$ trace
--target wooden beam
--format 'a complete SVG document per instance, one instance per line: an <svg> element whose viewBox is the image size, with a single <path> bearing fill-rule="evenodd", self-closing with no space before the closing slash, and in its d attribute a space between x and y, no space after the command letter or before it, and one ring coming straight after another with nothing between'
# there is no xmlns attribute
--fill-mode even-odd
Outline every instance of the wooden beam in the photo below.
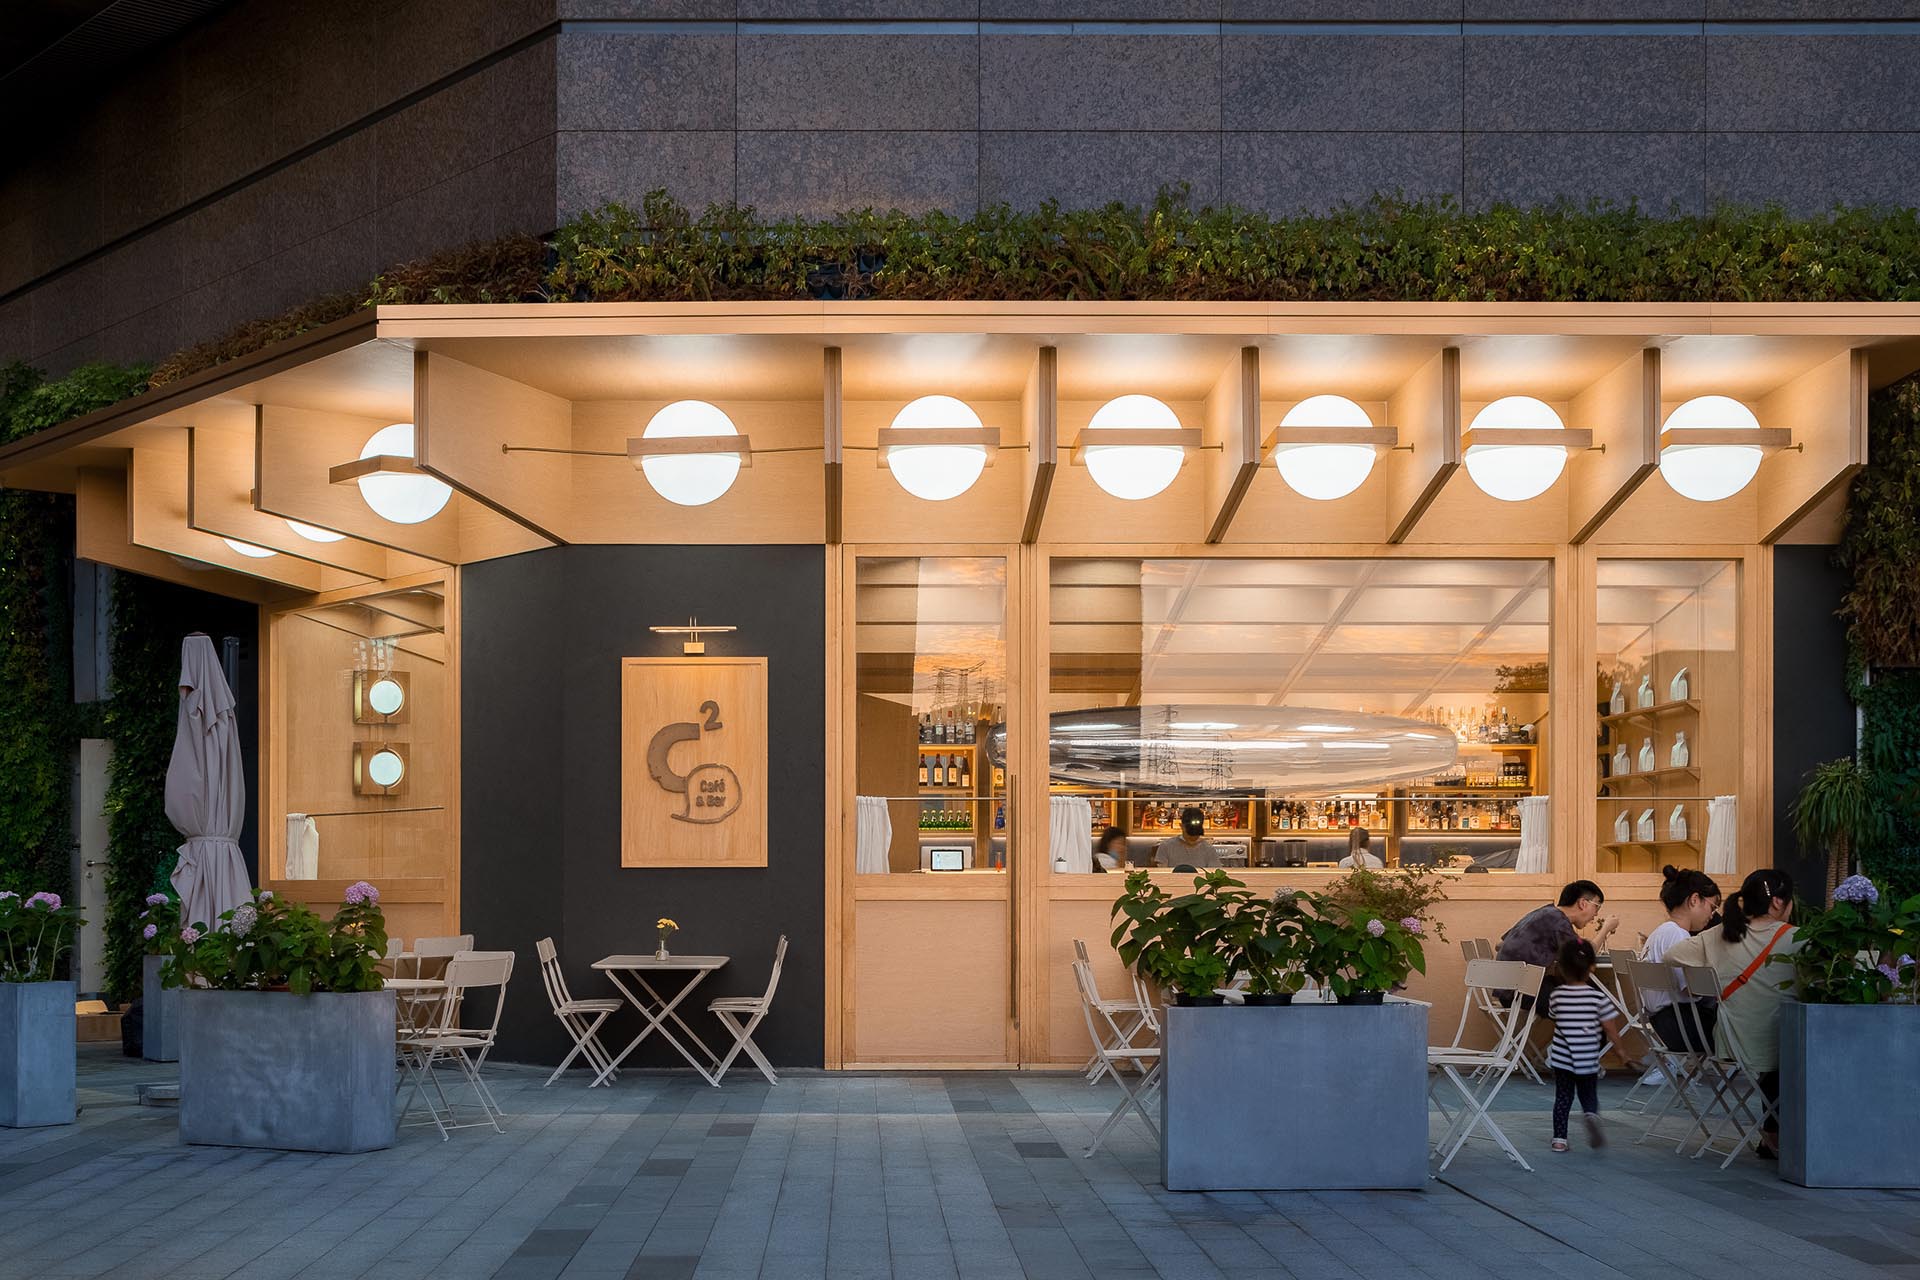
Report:
<svg viewBox="0 0 1920 1280"><path fill-rule="evenodd" d="M1392 449L1398 445L1398 431L1391 427L1368 427L1298 425L1274 428L1263 441L1263 449L1270 450L1282 446L1318 444L1347 445L1369 445L1379 449Z"/></svg>
<svg viewBox="0 0 1920 1280"><path fill-rule="evenodd" d="M444 564L457 563L461 554L457 507L465 500L457 496L429 521L408 525L383 520L367 506L355 485L332 485L328 471L343 459L353 459L372 434L389 424L383 419L268 404L259 406L256 416L257 504L258 510L341 532L364 541Z"/></svg>
<svg viewBox="0 0 1920 1280"><path fill-rule="evenodd" d="M1569 451L1586 450L1593 446L1594 433L1587 429L1562 428L1556 429L1499 429L1483 428L1478 430L1470 429L1462 434L1461 451L1475 447L1563 447Z"/></svg>
<svg viewBox="0 0 1920 1280"><path fill-rule="evenodd" d="M197 561L183 562L170 554L133 544L130 538L130 490L126 471L82 467L76 474L76 556L98 564L256 604L271 604L294 598L300 593L257 578L230 572Z"/></svg>
<svg viewBox="0 0 1920 1280"><path fill-rule="evenodd" d="M645 457L668 456L694 456L714 454L738 454L742 468L752 467L752 450L750 438L746 435L737 433L731 436L721 436L630 438L627 442L627 453L630 461L637 465Z"/></svg>
<svg viewBox="0 0 1920 1280"><path fill-rule="evenodd" d="M408 475L420 475L427 474L413 458L403 455L389 455L384 454L364 457L330 467L328 473L329 484L345 484L354 482L364 477L379 474Z"/></svg>
<svg viewBox="0 0 1920 1280"><path fill-rule="evenodd" d="M1246 346L1220 375L1207 399L1204 434L1221 443L1220 457L1208 466L1206 491L1209 520L1205 541L1213 545L1223 541L1260 467L1260 387L1258 347Z"/></svg>
<svg viewBox="0 0 1920 1280"><path fill-rule="evenodd" d="M1424 364L1388 402L1387 419L1398 425L1401 441L1413 447L1406 451L1387 454L1389 543L1404 543L1460 464L1460 353L1457 347L1448 347Z"/></svg>
<svg viewBox="0 0 1920 1280"><path fill-rule="evenodd" d="M830 345L823 352L823 436L825 521L824 541L830 545L838 545L842 539L844 511L844 482L843 369L842 348Z"/></svg>
<svg viewBox="0 0 1920 1280"><path fill-rule="evenodd" d="M364 581L360 576L343 574L308 561L275 554L264 557L248 556L234 549L222 536L192 528L188 506L189 492L188 433L183 427L149 436L149 442L133 448L128 472L129 508L129 542L167 555L183 557L308 593Z"/></svg>
<svg viewBox="0 0 1920 1280"><path fill-rule="evenodd" d="M1057 466L1058 442L1058 352L1055 346L1041 346L1028 374L1021 401L1023 436L1028 445L1028 455L1025 471L1025 514L1021 542L1031 545L1038 542Z"/></svg>
<svg viewBox="0 0 1920 1280"><path fill-rule="evenodd" d="M1660 418L1661 351L1649 346L1577 395L1569 406L1576 420L1592 424L1594 439L1605 448L1572 454L1567 467L1569 541L1579 545L1594 537L1618 508L1657 470L1658 457L1656 439Z"/></svg>
<svg viewBox="0 0 1920 1280"><path fill-rule="evenodd" d="M992 428L943 427L927 428L899 428L887 427L877 430L876 448L881 465L885 465L885 452L888 448L945 445L980 445L988 448L988 466L993 462L993 454L1000 446L999 432Z"/></svg>
<svg viewBox="0 0 1920 1280"><path fill-rule="evenodd" d="M548 543L562 544L572 504L571 461L564 453L505 453L504 445L522 445L559 451L572 448L572 403L525 384L430 351L414 351L414 410L415 452L420 468L493 512L520 525Z"/></svg>
<svg viewBox="0 0 1920 1280"><path fill-rule="evenodd" d="M1793 443L1790 428L1698 428L1661 431L1658 442L1662 451L1670 447L1730 445L1735 446L1751 446L1769 450L1784 449Z"/></svg>
<svg viewBox="0 0 1920 1280"><path fill-rule="evenodd" d="M1203 445L1202 431L1197 428L1086 428L1081 430L1073 445L1073 465L1084 465L1084 450L1091 447L1177 447L1191 450Z"/></svg>
<svg viewBox="0 0 1920 1280"><path fill-rule="evenodd" d="M1820 509L1865 466L1868 458L1868 351L1855 347L1796 379L1764 399L1755 409L1762 423L1795 423L1803 448L1798 451L1783 450L1764 458L1757 476L1760 542L1770 545L1789 537L1802 520Z"/></svg>

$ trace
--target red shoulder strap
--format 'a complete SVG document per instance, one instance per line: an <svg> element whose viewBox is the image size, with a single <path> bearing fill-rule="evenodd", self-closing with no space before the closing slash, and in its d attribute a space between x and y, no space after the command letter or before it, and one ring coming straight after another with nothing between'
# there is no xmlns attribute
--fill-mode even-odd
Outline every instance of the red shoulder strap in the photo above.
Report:
<svg viewBox="0 0 1920 1280"><path fill-rule="evenodd" d="M1776 928L1775 932L1763 949L1738 977L1733 980L1721 993L1720 1000L1725 1001L1749 981L1763 963L1767 961L1769 955L1789 926L1782 924Z"/></svg>

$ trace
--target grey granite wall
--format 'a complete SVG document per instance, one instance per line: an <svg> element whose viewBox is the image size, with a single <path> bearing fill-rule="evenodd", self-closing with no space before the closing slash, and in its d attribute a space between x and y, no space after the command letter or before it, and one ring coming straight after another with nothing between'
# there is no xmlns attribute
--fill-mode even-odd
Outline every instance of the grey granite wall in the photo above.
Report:
<svg viewBox="0 0 1920 1280"><path fill-rule="evenodd" d="M579 208L665 186L691 206L734 199L773 212L821 213L865 204L964 211L995 202L1146 200L1161 184L1188 182L1195 196L1290 212L1391 192L1452 196L1467 205L1603 197L1691 211L1723 199L1821 210L1835 203L1909 204L1920 167L1920 0L279 0L248 0L153 60L0 182L0 347L60 368L82 358L157 355L432 249L511 230L544 231Z"/></svg>

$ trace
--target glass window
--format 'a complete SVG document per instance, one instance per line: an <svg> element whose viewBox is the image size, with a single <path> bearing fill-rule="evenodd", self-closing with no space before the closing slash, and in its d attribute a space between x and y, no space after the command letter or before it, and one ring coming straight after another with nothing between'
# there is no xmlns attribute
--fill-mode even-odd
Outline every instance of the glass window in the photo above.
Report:
<svg viewBox="0 0 1920 1280"><path fill-rule="evenodd" d="M1729 561L1659 560L1603 560L1596 566L1598 867L1602 871L1650 871L1666 865L1701 867L1704 863L1711 797L1736 793L1740 753L1737 564Z"/></svg>
<svg viewBox="0 0 1920 1280"><path fill-rule="evenodd" d="M1111 838L1093 859L1118 865L1266 867L1427 864L1464 871L1512 871L1520 848L1520 799L1544 791L1551 572L1546 560L1131 559L1054 559L1050 577L1050 771L1053 795L1086 798L1090 839ZM1049 851L1059 870L1064 850Z"/></svg>
<svg viewBox="0 0 1920 1280"><path fill-rule="evenodd" d="M1003 721L1007 673L1007 563L999 557L861 557L856 564L856 625L856 869L863 873L1005 873L1010 839L1004 771L987 757L991 729ZM883 807L886 824L875 821Z"/></svg>

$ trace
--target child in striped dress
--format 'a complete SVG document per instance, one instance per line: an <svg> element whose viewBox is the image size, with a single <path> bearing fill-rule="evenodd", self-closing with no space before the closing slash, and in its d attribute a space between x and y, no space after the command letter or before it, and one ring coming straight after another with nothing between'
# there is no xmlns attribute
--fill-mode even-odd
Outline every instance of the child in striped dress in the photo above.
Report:
<svg viewBox="0 0 1920 1280"><path fill-rule="evenodd" d="M1555 1074L1556 1096L1553 1111L1553 1152L1568 1151L1568 1123L1574 1096L1578 1094L1591 1145L1599 1148L1606 1142L1599 1120L1597 1085L1604 1045L1610 1042L1624 1053L1617 1027L1619 1012L1613 1000L1591 979L1596 960L1592 945L1583 939L1563 944L1556 965L1561 984L1554 987L1547 1001L1547 1013L1555 1027L1546 1062Z"/></svg>

